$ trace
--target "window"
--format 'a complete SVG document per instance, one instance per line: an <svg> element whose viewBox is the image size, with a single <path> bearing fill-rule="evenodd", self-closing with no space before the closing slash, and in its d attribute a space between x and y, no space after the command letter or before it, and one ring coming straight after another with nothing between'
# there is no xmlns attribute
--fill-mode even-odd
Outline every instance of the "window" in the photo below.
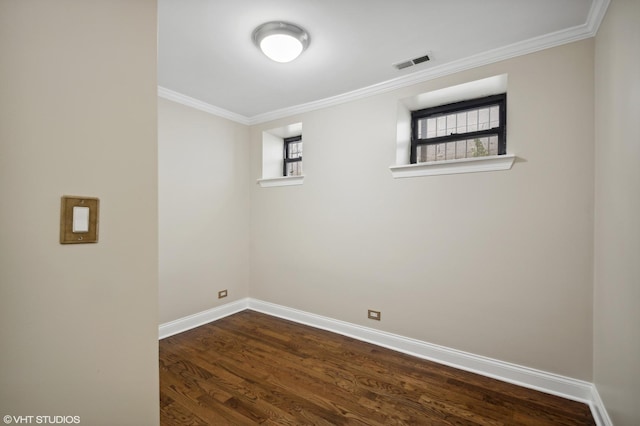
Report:
<svg viewBox="0 0 640 426"><path fill-rule="evenodd" d="M302 176L302 135L299 136L284 138L283 176Z"/></svg>
<svg viewBox="0 0 640 426"><path fill-rule="evenodd" d="M495 95L418 110L411 113L412 128L410 160L411 164L488 156L502 155L506 154L506 94Z"/></svg>
<svg viewBox="0 0 640 426"><path fill-rule="evenodd" d="M267 130L262 132L262 167L261 178L256 181L262 187L275 187L297 185L302 185L305 177L302 173L302 139L303 129L302 122L296 122Z"/></svg>
<svg viewBox="0 0 640 426"><path fill-rule="evenodd" d="M515 153L508 153L506 149L506 102L508 87L508 74L502 74L422 93L398 100L395 163L389 168L394 178L409 178L455 174L511 170L516 158ZM474 133L468 126L469 113L458 120L457 114L477 110L476 118L480 118L480 110L490 106L498 106L498 116L499 128L492 128L491 110L489 108L489 127L480 131L489 130L490 135ZM447 158L447 145L441 145L438 153L437 146L450 142L460 142L459 146L449 148ZM488 155L495 153L496 140L482 139L491 136L498 136L498 155ZM445 118L455 112L456 116L455 126L452 118L450 129ZM435 138L429 124L429 118L436 119ZM444 116L445 120L440 119L440 124L445 124L438 135L437 116ZM518 143L510 143L512 150ZM471 146L465 141L471 140ZM470 120L474 119L472 113ZM450 133L463 133L457 135Z"/></svg>

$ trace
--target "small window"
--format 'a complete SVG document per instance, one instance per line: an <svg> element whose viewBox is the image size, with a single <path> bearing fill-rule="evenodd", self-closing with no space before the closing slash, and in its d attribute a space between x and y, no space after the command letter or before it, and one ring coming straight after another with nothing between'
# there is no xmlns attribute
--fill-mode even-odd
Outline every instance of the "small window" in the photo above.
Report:
<svg viewBox="0 0 640 426"><path fill-rule="evenodd" d="M283 176L302 176L302 135L293 137L284 138L284 151L283 172Z"/></svg>
<svg viewBox="0 0 640 426"><path fill-rule="evenodd" d="M412 112L411 164L419 163L487 156L502 155L506 154L506 94L501 94L428 108Z"/></svg>

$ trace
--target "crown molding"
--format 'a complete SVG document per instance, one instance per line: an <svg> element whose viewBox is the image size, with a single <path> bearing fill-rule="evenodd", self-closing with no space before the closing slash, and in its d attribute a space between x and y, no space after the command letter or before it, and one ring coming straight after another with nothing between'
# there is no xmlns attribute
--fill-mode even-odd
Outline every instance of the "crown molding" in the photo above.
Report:
<svg viewBox="0 0 640 426"><path fill-rule="evenodd" d="M165 99L209 113L213 115L246 125L252 125L251 120L247 117L212 105L194 98L187 96L175 91L159 86L158 87L158 96Z"/></svg>
<svg viewBox="0 0 640 426"><path fill-rule="evenodd" d="M217 107L168 89L159 87L159 96L246 125L255 125L291 116L341 104L391 91L463 71L546 49L581 40L595 36L611 0L594 0L586 20L584 24L530 39L437 66L432 67L394 79L338 95L311 102L248 117Z"/></svg>
<svg viewBox="0 0 640 426"><path fill-rule="evenodd" d="M587 18L586 24L593 37L595 36L610 4L610 0L595 0L593 2Z"/></svg>

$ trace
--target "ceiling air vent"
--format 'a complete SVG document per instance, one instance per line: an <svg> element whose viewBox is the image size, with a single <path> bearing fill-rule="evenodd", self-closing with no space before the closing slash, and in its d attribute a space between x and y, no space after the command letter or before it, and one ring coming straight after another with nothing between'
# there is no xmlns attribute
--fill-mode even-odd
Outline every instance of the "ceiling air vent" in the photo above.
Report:
<svg viewBox="0 0 640 426"><path fill-rule="evenodd" d="M409 60L393 64L393 66L399 70L406 68L425 62L429 61L430 59L428 55L424 55L424 56L419 57Z"/></svg>

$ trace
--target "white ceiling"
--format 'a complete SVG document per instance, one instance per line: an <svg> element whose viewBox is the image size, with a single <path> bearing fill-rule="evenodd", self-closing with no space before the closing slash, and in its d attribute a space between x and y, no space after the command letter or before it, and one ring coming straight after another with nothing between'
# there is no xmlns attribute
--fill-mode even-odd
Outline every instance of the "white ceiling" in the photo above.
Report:
<svg viewBox="0 0 640 426"><path fill-rule="evenodd" d="M254 122L352 97L405 85L490 62L593 36L610 0L230 0L159 0L159 84L161 94L207 104L239 121ZM251 34L262 22L282 20L300 25L310 33L310 47L294 62L283 64L270 61L253 44ZM430 55L431 61L399 71L392 64L426 54Z"/></svg>

